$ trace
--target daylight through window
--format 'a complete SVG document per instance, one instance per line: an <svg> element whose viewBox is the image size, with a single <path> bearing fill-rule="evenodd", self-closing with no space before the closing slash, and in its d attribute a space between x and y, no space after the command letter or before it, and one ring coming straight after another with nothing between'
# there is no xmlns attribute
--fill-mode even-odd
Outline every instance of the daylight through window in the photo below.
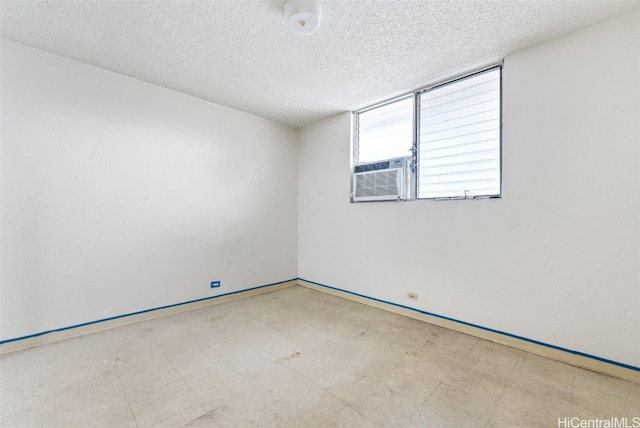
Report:
<svg viewBox="0 0 640 428"><path fill-rule="evenodd" d="M354 155L356 165L364 163L400 157L408 157L412 162L410 178L415 184L415 197L419 199L448 199L501 197L501 65L421 91L387 103L356 112Z"/></svg>

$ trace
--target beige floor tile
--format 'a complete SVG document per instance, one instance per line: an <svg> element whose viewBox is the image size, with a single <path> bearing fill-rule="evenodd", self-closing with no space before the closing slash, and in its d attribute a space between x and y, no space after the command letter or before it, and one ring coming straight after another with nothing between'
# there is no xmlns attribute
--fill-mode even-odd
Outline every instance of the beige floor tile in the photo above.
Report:
<svg viewBox="0 0 640 428"><path fill-rule="evenodd" d="M183 377L185 383L203 405L210 409L223 403L231 400L236 389L243 389L247 379L225 364L226 365L213 366L200 372L195 372L187 376Z"/></svg>
<svg viewBox="0 0 640 428"><path fill-rule="evenodd" d="M582 369L576 369L576 374L573 389L571 415L587 418L636 417L640 418L640 385Z"/></svg>
<svg viewBox="0 0 640 428"><path fill-rule="evenodd" d="M468 394L495 404L497 403L503 393L510 378L510 374L506 374L498 370L493 371L482 369L477 366L467 366L454 368L443 381L446 384Z"/></svg>
<svg viewBox="0 0 640 428"><path fill-rule="evenodd" d="M367 334L391 335L399 329L407 325L406 318L399 315L378 309L365 307L355 311L347 312L338 319L340 323L351 326L354 330L369 333Z"/></svg>
<svg viewBox="0 0 640 428"><path fill-rule="evenodd" d="M241 415L233 415L237 417L229 420L225 419L225 428L281 428L281 423L282 417L277 415L272 408L267 408L251 414ZM218 425L222 427L224 425Z"/></svg>
<svg viewBox="0 0 640 428"><path fill-rule="evenodd" d="M405 426L408 427L436 427L440 428L451 427L485 427L495 407L495 405L443 384L436 389L425 402L413 415Z"/></svg>
<svg viewBox="0 0 640 428"><path fill-rule="evenodd" d="M349 406L345 406L322 424L319 428L383 428L383 427L356 410Z"/></svg>
<svg viewBox="0 0 640 428"><path fill-rule="evenodd" d="M261 427L439 427L518 427L557 426L558 417L606 418L640 416L640 385L622 381L459 333L301 287L292 288L116 328L86 336L0 356L0 426L13 428L52 427Z"/></svg>
<svg viewBox="0 0 640 428"><path fill-rule="evenodd" d="M473 367L480 371L495 372L497 371L506 376L510 376L516 368L520 360L525 352L499 344L485 340L478 340L472 348L459 360L458 365L462 367Z"/></svg>
<svg viewBox="0 0 640 428"><path fill-rule="evenodd" d="M115 363L102 353L100 352L93 354L82 355L82 357L73 357L58 360L55 371L56 385L58 392L63 388L67 387L74 388L80 385L103 383L114 380L119 383L119 375Z"/></svg>
<svg viewBox="0 0 640 428"><path fill-rule="evenodd" d="M440 327L434 327L432 337L426 345L425 349L436 349L444 352L451 358L456 358L456 360L462 358L472 350L480 339L475 337L460 333Z"/></svg>
<svg viewBox="0 0 640 428"><path fill-rule="evenodd" d="M418 320L407 318L405 324L393 330L388 336L389 340L399 343L411 349L416 350L422 348L426 345L431 344L440 330L440 327L433 326Z"/></svg>
<svg viewBox="0 0 640 428"><path fill-rule="evenodd" d="M294 315L288 312L285 305L284 308L269 314L265 314L261 319L265 326L267 326L275 330L288 335L291 336L290 332L294 332L300 329L311 327L311 325L307 321L307 317ZM319 329L314 330L317 332L323 331Z"/></svg>
<svg viewBox="0 0 640 428"><path fill-rule="evenodd" d="M21 385L32 384L38 382L43 383L47 379L52 380L55 371L58 343L55 343L18 351L0 356L0 384L4 387L10 387Z"/></svg>
<svg viewBox="0 0 640 428"><path fill-rule="evenodd" d="M26 412L6 414L3 412L0 416L0 425L4 428L29 428L34 427L45 428L56 427L55 412L55 407L47 404L44 404L39 406L35 406Z"/></svg>
<svg viewBox="0 0 640 428"><path fill-rule="evenodd" d="M177 372L168 359L164 355L158 356L151 353L142 353L135 356L135 359L124 359L122 360L116 359L115 364L120 379L126 390L134 387L139 384L149 383L153 380L161 379L177 375ZM147 360L148 364L144 365Z"/></svg>
<svg viewBox="0 0 640 428"><path fill-rule="evenodd" d="M204 405L211 409L210 413L215 422L222 427L235 427L250 426L256 423L257 415L265 410L265 405L267 399L262 391L257 391L252 385L241 383L243 384L235 384L230 387L225 389L219 396L213 397L211 402ZM272 422L267 423L267 419L271 419L268 414L264 414L265 426L273 426Z"/></svg>
<svg viewBox="0 0 640 428"><path fill-rule="evenodd" d="M147 427L159 422L173 415L186 410L201 402L178 374L174 373L166 373L157 377L152 377L124 387L126 396L137 423L139 427Z"/></svg>
<svg viewBox="0 0 640 428"><path fill-rule="evenodd" d="M393 343L382 337L371 336L364 334L350 340L346 340L336 344L333 347L327 346L327 349L334 355L340 356L340 363L349 369L352 374L356 377L367 376L373 378L378 378L384 375L397 366L400 360L407 352L405 348L401 345Z"/></svg>
<svg viewBox="0 0 640 428"><path fill-rule="evenodd" d="M335 335L328 331L323 327L316 324L312 324L298 317L285 312L282 312L270 318L265 318L264 323L275 330L283 334L296 345L297 351L303 352L308 351L318 346L331 341L335 340Z"/></svg>
<svg viewBox="0 0 640 428"><path fill-rule="evenodd" d="M106 330L97 334L102 335L105 343L111 355L120 356L132 352L137 352L151 347L155 347L156 343L152 339L150 335L157 327L153 324L154 320L151 320L142 322L126 325Z"/></svg>
<svg viewBox="0 0 640 428"><path fill-rule="evenodd" d="M558 389L564 390L570 393L572 389L576 368L570 365L539 356L527 353L523 353L513 373L515 377L525 380L533 380L546 383Z"/></svg>
<svg viewBox="0 0 640 428"><path fill-rule="evenodd" d="M557 422L557 418L568 415L571 409L571 392L562 386L558 386L551 382L523 377L519 377L513 376L503 393L498 404L498 409L504 409L508 411L519 415L526 419L531 420L546 426L555 426Z"/></svg>
<svg viewBox="0 0 640 428"><path fill-rule="evenodd" d="M85 410L81 412L58 414L56 421L56 426L68 428L99 428L137 428L138 426L126 400L119 403L112 401L100 408L94 408L90 411Z"/></svg>
<svg viewBox="0 0 640 428"><path fill-rule="evenodd" d="M197 337L190 336L178 342L169 349L163 349L162 351L170 364L183 378L200 372L207 372L211 369L222 366L226 366L226 362L204 342Z"/></svg>
<svg viewBox="0 0 640 428"><path fill-rule="evenodd" d="M356 378L350 367L338 365L331 365L327 364L326 366L319 366L307 367L306 371L298 368L294 369L299 373L303 373L304 376L317 385L329 391L348 383L353 382Z"/></svg>
<svg viewBox="0 0 640 428"><path fill-rule="evenodd" d="M141 373L144 375L166 368L171 367L171 365L165 354L161 351L155 343L150 343L144 347L135 346L131 349L118 351L111 354L112 360L111 360L121 375L133 375Z"/></svg>
<svg viewBox="0 0 640 428"><path fill-rule="evenodd" d="M379 383L387 388L393 393L415 398L416 401L423 403L441 383L440 377L432 377L405 367L398 365L393 369L378 380Z"/></svg>
<svg viewBox="0 0 640 428"><path fill-rule="evenodd" d="M110 351L102 333L97 333L69 339L57 343L56 356L56 362L58 366L68 363L77 367L85 363L90 363L97 360L102 360L109 359Z"/></svg>
<svg viewBox="0 0 640 428"><path fill-rule="evenodd" d="M116 375L95 376L84 382L78 378L71 382L65 382L56 388L56 421L62 426L77 420L96 419L94 415L104 415L109 414L110 409L122 408L126 409L126 414L131 416L127 399L123 387ZM61 383L66 379L60 379Z"/></svg>
<svg viewBox="0 0 640 428"><path fill-rule="evenodd" d="M520 414L511 412L503 408L496 408L489 421L486 427L493 428L544 428L557 427L557 424L541 424L533 420L527 418Z"/></svg>
<svg viewBox="0 0 640 428"><path fill-rule="evenodd" d="M20 427L55 426L56 414L56 402L55 379L53 375L28 383L15 385L0 383L0 426L5 427ZM31 379L31 375L26 377Z"/></svg>
<svg viewBox="0 0 640 428"><path fill-rule="evenodd" d="M364 393L361 400L349 403L349 405L375 422L384 427L403 427L414 413L419 409L423 401L422 396L406 396L393 391L389 386L377 382Z"/></svg>
<svg viewBox="0 0 640 428"><path fill-rule="evenodd" d="M313 427L317 427L329 419L339 410L344 407L344 403L339 399L314 383L309 382L302 385L291 388L286 396L272 406L269 406L272 410L277 422L282 428Z"/></svg>
<svg viewBox="0 0 640 428"><path fill-rule="evenodd" d="M318 386L307 378L293 370L282 366L277 366L269 370L266 370L261 373L243 374L246 384L251 386L252 389L257 392L256 396L256 400L261 400L264 407L272 407L288 396L297 391L304 391L310 388L318 388Z"/></svg>
<svg viewBox="0 0 640 428"><path fill-rule="evenodd" d="M395 369L382 378L375 378L364 376L330 388L329 391L343 402L375 422L381 426L402 426L427 397L437 386L433 380L429 380L418 377L412 378L408 377L408 373ZM426 382L420 385L421 380Z"/></svg>
<svg viewBox="0 0 640 428"><path fill-rule="evenodd" d="M358 404L363 402L375 389L379 388L380 384L377 380L366 376L359 378L348 378L345 382L325 389L344 403L349 406L356 408Z"/></svg>
<svg viewBox="0 0 640 428"><path fill-rule="evenodd" d="M342 321L340 318L332 314L321 314L327 316L327 320L317 316L317 313L312 313L308 323L315 325L334 336L334 338L352 339L365 333L367 329L357 325L352 325ZM335 310L343 311L337 307Z"/></svg>
<svg viewBox="0 0 640 428"><path fill-rule="evenodd" d="M200 405L195 405L172 415L165 419L153 424L151 428L174 428L178 427L201 428L218 428L218 426L213 419L212 415L208 412L204 406Z"/></svg>
<svg viewBox="0 0 640 428"><path fill-rule="evenodd" d="M298 355L282 362L282 365L289 367L318 385L326 389L342 384L351 380L356 377L353 367L354 367L353 359L340 354L340 350L344 348L346 339L337 339L332 342L326 343L307 352L302 352Z"/></svg>
<svg viewBox="0 0 640 428"><path fill-rule="evenodd" d="M444 380L453 369L457 368L457 363L455 357L451 356L449 352L446 348L440 348L433 345L429 345L415 351L407 351L400 359L400 365L415 372L430 378Z"/></svg>

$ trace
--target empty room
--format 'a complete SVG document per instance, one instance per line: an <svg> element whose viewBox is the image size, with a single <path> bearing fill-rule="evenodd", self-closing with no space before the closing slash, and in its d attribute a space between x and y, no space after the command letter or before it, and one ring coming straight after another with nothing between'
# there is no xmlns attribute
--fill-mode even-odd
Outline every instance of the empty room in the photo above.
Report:
<svg viewBox="0 0 640 428"><path fill-rule="evenodd" d="M0 425L4 427L351 427L640 427L640 1L478 0L243 0L73 1L0 0Z"/></svg>

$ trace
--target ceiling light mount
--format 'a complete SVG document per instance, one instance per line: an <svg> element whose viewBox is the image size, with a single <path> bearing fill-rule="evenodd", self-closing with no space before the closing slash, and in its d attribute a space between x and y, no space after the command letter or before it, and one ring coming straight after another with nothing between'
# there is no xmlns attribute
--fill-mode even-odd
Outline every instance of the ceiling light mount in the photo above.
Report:
<svg viewBox="0 0 640 428"><path fill-rule="evenodd" d="M322 9L319 0L288 0L285 6L285 14L290 28L295 32L302 35L308 35L313 33L319 28L322 14Z"/></svg>

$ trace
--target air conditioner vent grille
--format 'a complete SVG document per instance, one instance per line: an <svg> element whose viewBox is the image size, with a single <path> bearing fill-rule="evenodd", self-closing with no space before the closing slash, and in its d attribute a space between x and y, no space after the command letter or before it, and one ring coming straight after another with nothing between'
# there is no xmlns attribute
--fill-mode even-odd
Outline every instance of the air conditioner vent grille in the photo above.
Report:
<svg viewBox="0 0 640 428"><path fill-rule="evenodd" d="M379 171L374 174L366 174L356 175L356 198L367 197L377 197L393 195L397 195L398 191L397 186L398 174L400 170L396 169L392 170L387 170Z"/></svg>
<svg viewBox="0 0 640 428"><path fill-rule="evenodd" d="M408 158L394 158L392 159L371 163L359 164L354 167L353 182L353 202L370 201L403 200L406 198L406 187L408 167Z"/></svg>

